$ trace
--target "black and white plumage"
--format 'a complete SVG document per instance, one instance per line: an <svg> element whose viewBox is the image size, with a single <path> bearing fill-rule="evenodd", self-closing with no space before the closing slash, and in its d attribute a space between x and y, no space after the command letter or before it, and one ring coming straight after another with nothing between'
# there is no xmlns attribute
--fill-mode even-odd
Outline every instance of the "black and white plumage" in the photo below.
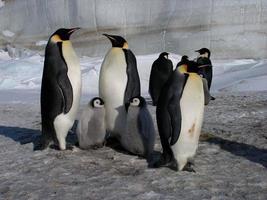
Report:
<svg viewBox="0 0 267 200"><path fill-rule="evenodd" d="M130 98L130 102L126 104L127 109L127 113L126 130L125 134L121 135L120 140L121 145L128 151L134 154L143 156L150 160L150 158L154 148L155 138L155 131L153 121L151 116L147 108L146 102L144 98L140 96Z"/></svg>
<svg viewBox="0 0 267 200"><path fill-rule="evenodd" d="M128 43L123 37L114 35L103 34L110 40L112 44L112 48L107 53L101 67L99 81L99 93L100 97L104 100L105 104L106 114L106 128L111 137L118 137L125 132L126 124L126 114L125 105L132 97L140 95L140 80L137 68L136 58L132 52L128 47Z"/></svg>
<svg viewBox="0 0 267 200"><path fill-rule="evenodd" d="M105 111L104 102L101 98L97 97L94 97L83 110L77 127L77 134L79 143L79 147L83 149L86 149L98 147L102 147L104 143L106 134L105 119Z"/></svg>
<svg viewBox="0 0 267 200"><path fill-rule="evenodd" d="M201 48L201 49L195 51L199 53L199 55L196 62L197 62L200 68L204 68L202 69L204 78L206 78L208 83L208 89L210 90L211 85L212 81L213 73L212 64L210 59L211 53L209 49L205 48Z"/></svg>
<svg viewBox="0 0 267 200"><path fill-rule="evenodd" d="M168 53L166 52L164 52L160 54L158 59L154 61L154 62L151 69L149 83L149 93L152 99L152 102L155 107L156 105L162 88L165 83L173 72L173 65L171 60L169 59L168 58Z"/></svg>
<svg viewBox="0 0 267 200"><path fill-rule="evenodd" d="M172 75L165 85L160 95L156 111L157 121L159 133L163 150L163 153L159 161L154 163L154 167L166 166L166 165L175 170L192 170L187 168L188 161L195 155L197 148L203 119L204 109L204 92L203 81L199 74L195 72L191 72L181 73L178 66ZM192 71L192 69L198 69L197 66L190 66Z"/></svg>
<svg viewBox="0 0 267 200"><path fill-rule="evenodd" d="M51 141L59 145L59 149L62 150L66 149L66 137L74 122L78 110L80 98L81 86L81 75L79 59L73 49L72 44L69 40L71 34L80 28L74 28L70 29L60 29L53 33L49 39L45 52L45 57L42 81L41 90L41 107L42 129L42 135L40 143L34 150L41 150L46 148Z"/></svg>

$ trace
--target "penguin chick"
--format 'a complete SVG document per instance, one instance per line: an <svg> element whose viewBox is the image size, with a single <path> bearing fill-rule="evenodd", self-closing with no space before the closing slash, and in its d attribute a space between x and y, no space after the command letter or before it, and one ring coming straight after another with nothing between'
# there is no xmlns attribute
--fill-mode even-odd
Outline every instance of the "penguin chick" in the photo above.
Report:
<svg viewBox="0 0 267 200"><path fill-rule="evenodd" d="M106 132L105 121L105 113L104 102L101 98L97 97L96 97L91 100L83 111L81 115L81 117L78 123L77 134L80 148L85 149L93 148L98 147L102 147L104 143L105 139Z"/></svg>
<svg viewBox="0 0 267 200"><path fill-rule="evenodd" d="M140 96L130 98L130 102L126 104L127 114L127 118L126 133L121 136L120 141L122 146L131 153L146 157L149 162L153 151L155 140L155 131L153 121L151 116L147 108L146 102L144 98Z"/></svg>

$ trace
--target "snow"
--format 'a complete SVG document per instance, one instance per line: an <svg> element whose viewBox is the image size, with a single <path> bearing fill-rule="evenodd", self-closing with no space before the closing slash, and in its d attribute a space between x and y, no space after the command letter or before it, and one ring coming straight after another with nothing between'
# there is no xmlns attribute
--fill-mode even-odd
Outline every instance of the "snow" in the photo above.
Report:
<svg viewBox="0 0 267 200"><path fill-rule="evenodd" d="M2 30L2 34L7 37L12 37L16 34L8 30L4 30L3 32ZM1 6L1 1L0 3L0 8Z"/></svg>
<svg viewBox="0 0 267 200"><path fill-rule="evenodd" d="M214 92L229 92L252 91L262 91L267 90L267 60L265 59L260 60L248 59L241 60L217 60L213 61L214 76L211 91ZM20 54L22 57L11 58L6 51L0 51L0 90L12 90L16 89L27 90L40 90L44 57L32 52L28 53L26 49ZM98 82L99 74L103 57L87 57L85 56L80 58L83 86L82 91L83 95L98 96ZM148 89L150 70L153 62L157 59L159 54L141 55L136 56L141 83L142 96L148 96ZM173 61L174 68L182 56L170 53L169 58Z"/></svg>
<svg viewBox="0 0 267 200"><path fill-rule="evenodd" d="M43 40L39 40L41 41L37 41L36 44L35 42L36 46L43 46L47 44L47 41Z"/></svg>
<svg viewBox="0 0 267 200"><path fill-rule="evenodd" d="M0 0L0 8L4 7L5 3L3 0Z"/></svg>

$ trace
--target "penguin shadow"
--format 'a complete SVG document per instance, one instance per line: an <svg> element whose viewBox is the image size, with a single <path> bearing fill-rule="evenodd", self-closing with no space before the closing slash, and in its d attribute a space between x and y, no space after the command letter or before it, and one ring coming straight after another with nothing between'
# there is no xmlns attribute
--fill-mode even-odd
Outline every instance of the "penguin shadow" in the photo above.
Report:
<svg viewBox="0 0 267 200"><path fill-rule="evenodd" d="M261 149L256 147L252 145L241 143L224 139L216 136L212 136L205 139L203 141L208 143L213 144L219 145L221 149L225 150L237 156L243 157L247 159L252 162L254 162L260 164L264 167L267 168L267 149Z"/></svg>
<svg viewBox="0 0 267 200"><path fill-rule="evenodd" d="M41 132L40 130L24 128L22 127L16 127L4 126L0 126L0 135L7 137L20 144L21 145L30 144L28 143L33 143L33 149L38 146L41 138ZM72 145L75 145L77 142L77 137L75 133L77 126L78 121L76 120L71 130L68 134L67 138L67 142ZM53 145L51 145L50 148L53 148Z"/></svg>
<svg viewBox="0 0 267 200"><path fill-rule="evenodd" d="M38 143L41 135L41 131L39 130L18 127L0 126L0 135L10 138L14 141L19 143L22 145L24 145L29 143L33 143L34 148Z"/></svg>

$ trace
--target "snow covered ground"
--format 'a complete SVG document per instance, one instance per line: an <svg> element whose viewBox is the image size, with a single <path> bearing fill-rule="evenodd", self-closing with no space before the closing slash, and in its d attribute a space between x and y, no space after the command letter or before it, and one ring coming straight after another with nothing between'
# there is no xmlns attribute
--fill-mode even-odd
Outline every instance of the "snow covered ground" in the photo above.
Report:
<svg viewBox="0 0 267 200"><path fill-rule="evenodd" d="M212 92L230 92L253 91L262 91L267 90L267 60L260 60L244 59L242 60L217 60L213 61L214 69L214 75L212 87ZM0 91L7 90L24 91L24 93L29 91L36 90L37 95L40 90L43 65L44 58L37 54L29 53L25 53L23 57L19 58L11 58L6 51L0 51ZM86 57L80 58L82 74L83 86L82 92L84 96L98 96L98 78L101 65L103 58L95 57L96 58ZM138 68L141 80L142 92L144 96L148 96L148 85L151 66L153 62L158 56L158 54L153 54L149 55L145 55L137 56L137 60ZM174 68L182 56L174 54L170 54L170 59L173 60Z"/></svg>
<svg viewBox="0 0 267 200"><path fill-rule="evenodd" d="M62 152L51 149L34 153L33 148L40 136L40 114L39 99L41 78L44 58L38 54L26 53L20 58L11 58L7 52L0 51L0 192L0 200L5 199L134 199L211 199L215 200L248 199L254 199L267 200L267 151L266 146L267 138L266 127L267 111L267 60L214 60L214 75L212 93L216 98L205 109L205 116L199 148L196 155L194 168L196 173L181 172L177 173L166 168L154 169L148 169L146 161L136 156L130 155L116 148L107 146L98 150L83 151L76 147L71 151ZM102 58L81 57L83 85L83 96L80 109L86 104L90 97L97 95L98 87L98 79ZM138 67L142 84L142 95L148 96L147 92L150 67L159 54L137 56ZM179 55L171 54L170 57L175 65L181 59ZM72 131L69 135L68 141L74 145L77 140ZM155 108L148 104L149 110L153 117L156 127ZM160 142L157 135L155 150L160 151Z"/></svg>

